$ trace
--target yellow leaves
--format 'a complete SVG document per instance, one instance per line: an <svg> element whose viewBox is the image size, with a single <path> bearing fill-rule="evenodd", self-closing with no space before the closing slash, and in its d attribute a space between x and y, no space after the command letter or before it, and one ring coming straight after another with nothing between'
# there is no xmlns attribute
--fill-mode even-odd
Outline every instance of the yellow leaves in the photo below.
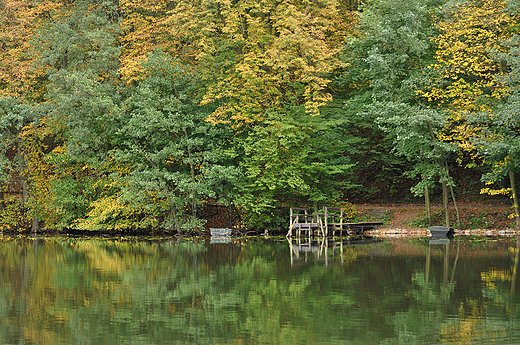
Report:
<svg viewBox="0 0 520 345"><path fill-rule="evenodd" d="M122 54L120 71L126 81L130 83L138 80L146 54L159 47L199 67L205 77L206 88L202 104L215 103L219 106L208 120L214 122L234 122L237 126L262 120L265 110L288 104L305 105L308 113L317 114L320 107L332 98L325 90L330 82L328 74L342 65L337 55L344 42L344 37L355 32L358 20L355 13L332 0L322 0L319 5L289 1L278 2L243 0L238 2L226 0L211 2L179 1L175 3L164 1L155 2L150 0L125 0L121 2L126 31L121 39L124 49Z"/></svg>
<svg viewBox="0 0 520 345"><path fill-rule="evenodd" d="M503 43L509 34L507 29L513 20L504 12L505 4L503 0L489 0L482 3L473 1L456 5L448 19L437 23L437 27L442 34L432 40L437 44L436 60L439 62L431 67L442 73L446 78L473 76L477 76L483 79L480 83L486 83L488 88L498 84L494 76L498 71L498 64L493 58L491 54L505 50Z"/></svg>
<svg viewBox="0 0 520 345"><path fill-rule="evenodd" d="M101 198L91 203L91 211L87 214L87 218L78 220L75 225L77 229L84 230L100 230L107 226L104 222L108 219L110 219L119 215L123 209L123 205L119 202L115 196L110 196L105 198ZM118 226L115 226L109 230L116 230Z"/></svg>
<svg viewBox="0 0 520 345"><path fill-rule="evenodd" d="M5 84L0 89L0 96L26 96L30 95L33 99L42 97L44 90L37 86L38 80L45 74L43 67L35 64L39 56L31 44L33 38L50 14L58 15L66 6L62 1L48 1L37 2L26 0L15 1L11 0L5 0L0 8L0 42L2 42L2 49L0 49L0 85Z"/></svg>
<svg viewBox="0 0 520 345"><path fill-rule="evenodd" d="M134 228L152 228L159 225L159 220L156 215L152 211L146 210L142 205L136 206L119 200L119 195L115 194L101 197L95 200L90 203L90 210L84 218L76 220L74 227L80 230L97 231L104 230L121 230ZM152 200L158 207L165 206L166 201L159 199L156 195L146 192L146 196Z"/></svg>
<svg viewBox="0 0 520 345"><path fill-rule="evenodd" d="M440 141L456 141L462 151L471 151L475 148L469 141L470 137L479 135L480 128L467 122L468 118L477 112L487 112L491 114L493 104L502 99L507 92L505 87L500 80L501 72L499 62L495 60L497 52L505 51L504 41L510 35L508 28L514 20L505 11L505 0L486 0L482 1L470 0L453 6L445 18L437 21L436 27L441 33L431 40L436 44L435 62L427 68L436 72L439 77L433 79L430 86L422 90L416 91L416 95L445 109L449 114L446 125L439 137Z"/></svg>
<svg viewBox="0 0 520 345"><path fill-rule="evenodd" d="M492 189L490 188L482 188L480 192L480 194L495 195L510 195L511 191L511 188Z"/></svg>
<svg viewBox="0 0 520 345"><path fill-rule="evenodd" d="M189 33L191 38L197 41L196 48L199 52L195 60L209 72L206 92L203 98L203 104L214 102L220 105L208 120L215 122L234 122L237 126L262 120L266 110L289 104L305 105L308 112L316 114L320 106L332 98L325 90L329 83L328 74L342 65L337 57L339 46L343 44L344 31L336 35L336 24L342 22L353 24L353 13L340 13L338 5L335 1L322 1L321 6L312 6L286 1L276 4L265 1L258 2L245 0L240 2L218 1L212 12L208 13L209 7L208 3L179 2L165 22L173 35L179 34L185 36Z"/></svg>
<svg viewBox="0 0 520 345"><path fill-rule="evenodd" d="M501 270L496 268L492 268L488 270L490 271L485 272L481 272L481 280L485 283L487 287L491 289L495 289L496 287L495 282L501 281L506 282L512 281L512 277L511 270Z"/></svg>
<svg viewBox="0 0 520 345"><path fill-rule="evenodd" d="M125 32L121 39L123 50L121 56L121 66L119 71L128 84L138 80L142 70L141 64L146 61L146 56L155 49L160 48L165 48L170 37L166 32L164 27L161 25L167 12L167 3L163 1L137 0L133 1L126 0L120 2L120 10L126 14L121 25L125 28Z"/></svg>
<svg viewBox="0 0 520 345"><path fill-rule="evenodd" d="M52 199L53 195L51 185L52 181L55 179L54 166L45 159L45 153L49 150L48 139L51 135L51 131L46 123L46 119L42 119L41 123L38 126L33 123L23 127L19 135L20 139L19 151L23 158L24 162L22 173L27 183L29 191L29 203L33 212L39 215L39 219L51 224L56 221L56 215L53 210Z"/></svg>

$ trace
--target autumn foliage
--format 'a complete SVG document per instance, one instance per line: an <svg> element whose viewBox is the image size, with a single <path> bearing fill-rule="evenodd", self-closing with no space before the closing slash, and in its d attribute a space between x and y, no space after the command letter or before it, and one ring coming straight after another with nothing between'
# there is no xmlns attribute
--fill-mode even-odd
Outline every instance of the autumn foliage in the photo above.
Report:
<svg viewBox="0 0 520 345"><path fill-rule="evenodd" d="M438 0L377 0L364 3L342 0L267 0L165 1L131 0L114 1L4 0L0 5L0 164L3 187L20 182L20 204L26 209L24 222L32 218L32 228L91 230L163 229L173 232L202 231L204 204L232 205L238 209L249 227L284 227L287 206L340 204L351 198L395 192L395 185L431 186L440 181L453 187L457 182L447 172L462 163L488 173L485 163L507 162L505 156L491 159L482 152L487 138L508 136L495 130L493 121L513 99L518 83L506 78L513 74L518 20L514 5L500 0L445 2ZM427 160L441 162L442 172L434 172ZM504 176L497 174L494 183Z"/></svg>

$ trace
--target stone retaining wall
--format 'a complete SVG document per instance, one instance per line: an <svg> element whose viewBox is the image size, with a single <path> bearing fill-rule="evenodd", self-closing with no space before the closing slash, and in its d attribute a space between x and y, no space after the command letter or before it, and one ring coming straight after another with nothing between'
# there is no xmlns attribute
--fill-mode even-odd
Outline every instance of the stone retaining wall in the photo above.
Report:
<svg viewBox="0 0 520 345"><path fill-rule="evenodd" d="M389 229L379 229L367 231L364 232L364 235L368 236L379 237L425 237L430 236L429 230L425 229L406 229L393 228ZM502 236L511 236L520 235L520 232L513 229L497 230L499 229L477 229L475 230L455 230L454 235L457 236Z"/></svg>

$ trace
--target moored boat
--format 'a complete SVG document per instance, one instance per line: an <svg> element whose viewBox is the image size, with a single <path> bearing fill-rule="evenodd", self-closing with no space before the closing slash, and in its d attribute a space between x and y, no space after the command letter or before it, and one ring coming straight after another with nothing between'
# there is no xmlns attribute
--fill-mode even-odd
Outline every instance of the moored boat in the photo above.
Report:
<svg viewBox="0 0 520 345"><path fill-rule="evenodd" d="M443 226L432 226L428 228L431 234L430 244L440 244L449 243L449 237L453 237L454 228Z"/></svg>
<svg viewBox="0 0 520 345"><path fill-rule="evenodd" d="M211 236L228 236L232 235L232 229L226 228L210 228L210 232Z"/></svg>

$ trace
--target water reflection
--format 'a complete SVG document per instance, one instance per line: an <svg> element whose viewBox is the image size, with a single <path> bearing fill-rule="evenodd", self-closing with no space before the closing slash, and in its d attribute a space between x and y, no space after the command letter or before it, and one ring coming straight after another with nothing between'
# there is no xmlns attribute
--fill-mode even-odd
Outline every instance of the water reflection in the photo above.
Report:
<svg viewBox="0 0 520 345"><path fill-rule="evenodd" d="M339 258L340 262L344 264L344 258L345 248L358 245L373 244L378 242L382 242L382 240L377 238L353 237L334 237L330 239L326 237L309 237L305 238L286 238L289 246L291 259L291 265L293 265L297 262L308 262L311 256L317 260L322 260L325 266L329 266L329 262L334 262Z"/></svg>
<svg viewBox="0 0 520 345"><path fill-rule="evenodd" d="M334 239L302 242L279 239L230 239L226 244L212 243L212 239L195 241L167 240L50 238L33 239L0 237L0 339L3 344L35 343L42 344L108 343L155 344L197 343L204 344L275 344L351 344L366 343L401 344L462 343L483 344L491 342L517 343L520 335L520 301L516 288L520 243L518 239L453 238L449 243L431 244L429 238L378 240Z"/></svg>

